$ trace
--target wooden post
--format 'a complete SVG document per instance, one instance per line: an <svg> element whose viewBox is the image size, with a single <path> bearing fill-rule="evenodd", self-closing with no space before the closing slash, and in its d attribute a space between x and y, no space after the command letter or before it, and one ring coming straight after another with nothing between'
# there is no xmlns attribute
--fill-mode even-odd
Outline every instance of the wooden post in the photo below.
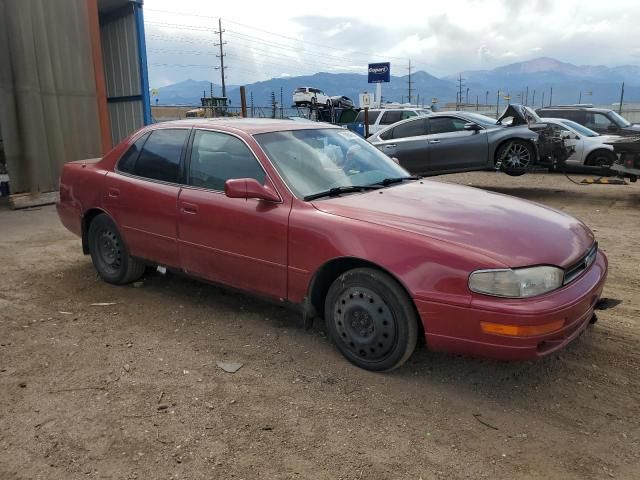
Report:
<svg viewBox="0 0 640 480"><path fill-rule="evenodd" d="M369 117L368 112L369 108L368 107L364 107L364 124L365 138L368 138L369 136Z"/></svg>
<svg viewBox="0 0 640 480"><path fill-rule="evenodd" d="M246 96L245 86L241 86L240 89L240 95L241 105L242 117L245 118L247 117L247 113Z"/></svg>

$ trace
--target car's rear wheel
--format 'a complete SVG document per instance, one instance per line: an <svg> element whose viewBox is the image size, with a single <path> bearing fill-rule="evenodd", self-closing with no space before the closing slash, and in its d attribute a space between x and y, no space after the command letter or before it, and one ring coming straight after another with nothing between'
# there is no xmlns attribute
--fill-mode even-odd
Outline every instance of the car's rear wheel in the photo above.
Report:
<svg viewBox="0 0 640 480"><path fill-rule="evenodd" d="M418 318L413 304L403 288L389 275L371 268L358 268L346 272L336 279L329 289L325 302L325 318L328 331L330 336L340 352L350 361L361 368L373 371L388 371L401 366L412 354L416 346L418 331Z"/></svg>
<svg viewBox="0 0 640 480"><path fill-rule="evenodd" d="M93 265L102 279L108 283L117 284L124 284L132 282L138 279L143 275L145 268L144 263L130 256L119 232L113 221L105 214L100 214L91 221L88 232L88 243Z"/></svg>
<svg viewBox="0 0 640 480"><path fill-rule="evenodd" d="M615 154L608 150L597 150L589 154L585 162L585 165L589 166L608 167L612 165L617 158Z"/></svg>
<svg viewBox="0 0 640 480"><path fill-rule="evenodd" d="M527 172L533 165L535 152L530 143L520 140L514 139L506 142L500 146L496 154L496 166L502 171L511 176L520 176Z"/></svg>

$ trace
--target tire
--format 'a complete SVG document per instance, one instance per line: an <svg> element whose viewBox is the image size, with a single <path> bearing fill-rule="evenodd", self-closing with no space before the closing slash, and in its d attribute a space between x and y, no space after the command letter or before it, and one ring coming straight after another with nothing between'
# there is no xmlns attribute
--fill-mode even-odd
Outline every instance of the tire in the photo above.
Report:
<svg viewBox="0 0 640 480"><path fill-rule="evenodd" d="M513 176L519 176L524 174L533 166L534 162L535 151L529 142L516 139L506 141L501 145L496 153L496 166L500 165L499 169L508 175Z"/></svg>
<svg viewBox="0 0 640 480"><path fill-rule="evenodd" d="M601 149L590 153L585 161L585 165L590 166L609 167L615 162L617 158L615 154L608 150Z"/></svg>
<svg viewBox="0 0 640 480"><path fill-rule="evenodd" d="M88 243L93 265L102 279L108 283L120 285L130 283L140 278L144 274L145 266L142 262L130 256L115 223L105 214L100 214L91 221L88 232Z"/></svg>
<svg viewBox="0 0 640 480"><path fill-rule="evenodd" d="M369 268L358 268L348 271L336 279L330 287L325 300L325 320L329 335L340 352L351 362L361 368L372 371L390 371L404 364L415 350L418 333L418 317L413 304L402 287L390 276L380 271Z"/></svg>

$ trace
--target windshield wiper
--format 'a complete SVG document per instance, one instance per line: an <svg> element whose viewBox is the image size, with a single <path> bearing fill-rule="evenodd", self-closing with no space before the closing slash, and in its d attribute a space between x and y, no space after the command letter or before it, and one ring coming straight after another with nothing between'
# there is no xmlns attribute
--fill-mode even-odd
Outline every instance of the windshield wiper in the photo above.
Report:
<svg viewBox="0 0 640 480"><path fill-rule="evenodd" d="M317 199L322 197L331 196L336 196L345 193L360 192L368 190L375 190L381 188L380 186L376 185L353 185L347 186L334 187L327 190L305 196L303 199L306 201Z"/></svg>
<svg viewBox="0 0 640 480"><path fill-rule="evenodd" d="M423 177L417 176L405 176L403 177L392 177L386 178L380 181L373 184L371 185L376 185L387 186L396 183L400 183L406 180L418 180L422 178Z"/></svg>

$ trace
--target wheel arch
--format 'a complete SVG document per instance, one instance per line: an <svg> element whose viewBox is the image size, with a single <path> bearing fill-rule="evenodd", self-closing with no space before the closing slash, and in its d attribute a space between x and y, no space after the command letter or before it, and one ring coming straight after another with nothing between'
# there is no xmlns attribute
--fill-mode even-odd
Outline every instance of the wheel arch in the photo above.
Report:
<svg viewBox="0 0 640 480"><path fill-rule="evenodd" d="M341 275L346 272L355 268L371 268L387 274L391 278L400 286L413 306L416 312L417 318L420 318L414 300L405 284L395 275L387 269L373 262L356 257L347 256L349 257L337 257L326 262L317 269L309 283L305 305L306 315L313 316L324 317L324 302L328 291L332 283ZM418 323L419 333L424 334L424 328L420 320Z"/></svg>
<svg viewBox="0 0 640 480"><path fill-rule="evenodd" d="M598 146L588 153L586 155L583 162L585 166L596 166L592 164L593 159L599 154L603 154L613 160L617 157L616 156L613 150L610 150L601 146Z"/></svg>
<svg viewBox="0 0 640 480"><path fill-rule="evenodd" d="M496 166L495 165L497 161L497 156L498 152L502 146L509 142L516 140L524 142L529 144L533 150L534 154L534 164L538 163L538 150L536 142L530 138L519 136L511 136L500 140L493 146L493 150L490 157L492 160L492 166Z"/></svg>
<svg viewBox="0 0 640 480"><path fill-rule="evenodd" d="M107 212L100 208L89 208L84 214L82 218L81 226L82 250L85 255L89 254L88 235L89 227L94 218L101 214L109 215Z"/></svg>

